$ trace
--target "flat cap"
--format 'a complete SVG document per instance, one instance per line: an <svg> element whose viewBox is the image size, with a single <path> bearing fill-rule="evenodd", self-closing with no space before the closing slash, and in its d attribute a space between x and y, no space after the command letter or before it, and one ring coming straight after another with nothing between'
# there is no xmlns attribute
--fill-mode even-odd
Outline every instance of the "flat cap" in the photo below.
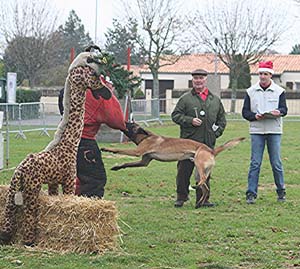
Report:
<svg viewBox="0 0 300 269"><path fill-rule="evenodd" d="M192 76L197 75L207 76L208 74L209 73L205 70L203 69L197 69L191 72L191 74Z"/></svg>

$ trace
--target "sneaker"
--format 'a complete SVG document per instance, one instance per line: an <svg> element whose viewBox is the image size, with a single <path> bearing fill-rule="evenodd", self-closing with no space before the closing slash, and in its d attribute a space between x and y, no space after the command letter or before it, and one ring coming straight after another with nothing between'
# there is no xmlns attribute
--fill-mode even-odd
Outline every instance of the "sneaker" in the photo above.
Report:
<svg viewBox="0 0 300 269"><path fill-rule="evenodd" d="M284 194L280 195L278 195L277 201L280 202L285 202L286 200L286 198Z"/></svg>
<svg viewBox="0 0 300 269"><path fill-rule="evenodd" d="M248 194L246 198L247 205L248 204L254 204L255 203L255 199L256 199L254 195L252 194Z"/></svg>

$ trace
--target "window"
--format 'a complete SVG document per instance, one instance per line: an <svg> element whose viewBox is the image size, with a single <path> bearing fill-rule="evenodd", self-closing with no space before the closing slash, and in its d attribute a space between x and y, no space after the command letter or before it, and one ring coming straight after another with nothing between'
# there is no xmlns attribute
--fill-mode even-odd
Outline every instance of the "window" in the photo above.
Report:
<svg viewBox="0 0 300 269"><path fill-rule="evenodd" d="M292 90L293 88L293 82L286 82L286 87Z"/></svg>

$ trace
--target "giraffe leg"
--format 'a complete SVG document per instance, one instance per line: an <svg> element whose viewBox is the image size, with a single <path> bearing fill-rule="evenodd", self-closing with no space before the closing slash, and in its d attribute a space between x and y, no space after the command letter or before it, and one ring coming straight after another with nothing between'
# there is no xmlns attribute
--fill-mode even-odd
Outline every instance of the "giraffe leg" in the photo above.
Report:
<svg viewBox="0 0 300 269"><path fill-rule="evenodd" d="M66 182L62 185L63 193L64 194L75 194L75 181L73 180L70 182Z"/></svg>
<svg viewBox="0 0 300 269"><path fill-rule="evenodd" d="M16 191L16 184L17 178L14 176L12 179L9 190L8 190L5 208L3 226L1 227L0 234L0 244L6 244L10 242L13 235L15 229L16 219L16 211L17 207L14 200Z"/></svg>
<svg viewBox="0 0 300 269"><path fill-rule="evenodd" d="M66 177L68 179L63 180L62 186L63 194L75 194L75 187L76 173L74 173L76 172L72 173Z"/></svg>
<svg viewBox="0 0 300 269"><path fill-rule="evenodd" d="M34 246L36 237L37 226L38 220L38 198L41 187L40 185L38 188L33 189L29 189L25 191L24 192L24 221L23 225L24 229L23 240L25 245L30 246Z"/></svg>
<svg viewBox="0 0 300 269"><path fill-rule="evenodd" d="M59 194L58 185L57 183L49 183L48 186L48 194L51 195L57 195Z"/></svg>

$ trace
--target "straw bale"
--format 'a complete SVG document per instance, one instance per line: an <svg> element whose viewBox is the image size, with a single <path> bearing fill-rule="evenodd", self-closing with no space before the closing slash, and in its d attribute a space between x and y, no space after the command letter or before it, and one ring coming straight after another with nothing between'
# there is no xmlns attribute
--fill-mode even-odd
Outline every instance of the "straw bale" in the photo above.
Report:
<svg viewBox="0 0 300 269"><path fill-rule="evenodd" d="M67 252L86 253L102 253L108 250L112 250L116 248L119 231L117 223L117 210L114 202L93 198L88 198L71 195L48 196L45 192L41 192L39 199L39 208L36 246L35 248L43 250L57 251L63 253ZM17 245L21 245L22 239L22 221L23 217L22 210L19 206L17 214L17 232L12 241ZM3 213L7 194L8 186L0 186L0 224L3 223Z"/></svg>

